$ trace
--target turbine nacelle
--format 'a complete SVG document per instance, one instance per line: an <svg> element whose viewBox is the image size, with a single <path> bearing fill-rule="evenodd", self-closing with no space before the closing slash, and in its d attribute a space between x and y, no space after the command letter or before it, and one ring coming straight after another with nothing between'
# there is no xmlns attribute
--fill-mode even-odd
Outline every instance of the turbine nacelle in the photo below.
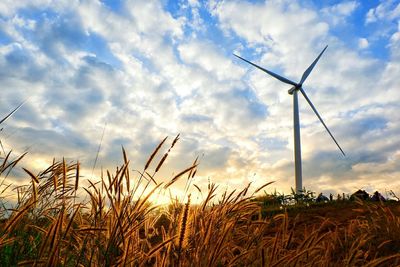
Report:
<svg viewBox="0 0 400 267"><path fill-rule="evenodd" d="M294 86L288 90L288 94L293 95L294 91L296 90L300 90L302 88L302 84L297 84L299 85Z"/></svg>

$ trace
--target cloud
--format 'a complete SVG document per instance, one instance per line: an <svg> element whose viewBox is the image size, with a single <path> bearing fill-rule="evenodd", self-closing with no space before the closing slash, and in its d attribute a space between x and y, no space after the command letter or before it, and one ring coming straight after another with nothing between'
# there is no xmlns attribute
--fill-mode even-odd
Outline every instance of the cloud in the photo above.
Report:
<svg viewBox="0 0 400 267"><path fill-rule="evenodd" d="M379 20L391 20L396 19L400 17L400 4L393 0L388 0L390 1L381 1L381 3L374 8L371 8L366 15L366 24L376 22Z"/></svg>
<svg viewBox="0 0 400 267"><path fill-rule="evenodd" d="M211 44L195 40L189 43L180 45L178 48L178 50L183 61L188 64L193 64L201 68L206 71L208 75L215 75L218 81L237 79L245 73L242 69L235 65L221 53L218 49L214 47Z"/></svg>
<svg viewBox="0 0 400 267"><path fill-rule="evenodd" d="M360 4L356 1L345 1L347 2L342 2L331 6L325 7L321 9L321 13L323 14L324 19L329 20L330 24L335 25L344 24L346 23L346 19L355 11Z"/></svg>
<svg viewBox="0 0 400 267"><path fill-rule="evenodd" d="M358 46L360 49L364 49L368 48L369 44L368 40L365 38L359 38L358 42Z"/></svg>

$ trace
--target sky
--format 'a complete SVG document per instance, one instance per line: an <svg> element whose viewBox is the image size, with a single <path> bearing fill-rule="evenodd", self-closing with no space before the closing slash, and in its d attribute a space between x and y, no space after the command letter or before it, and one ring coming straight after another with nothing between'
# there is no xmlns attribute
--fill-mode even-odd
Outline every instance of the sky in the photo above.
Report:
<svg viewBox="0 0 400 267"><path fill-rule="evenodd" d="M324 47L330 45L304 85L304 89L345 152L344 158L303 97L299 96L303 169L303 185L311 191L329 193L350 193L360 189L400 192L400 85L400 2L391 0L374 1L252 0L208 1L186 0L169 1L165 0L56 0L1 0L0 5L0 112L4 116L24 100L29 99L3 126L0 137L5 150L13 149L15 156L28 151L21 165L37 172L51 164L53 158L82 162L84 178L90 178L100 141L101 147L94 174L98 175L101 168L113 170L122 162L121 145L127 150L132 170L140 170L156 146L164 137L169 136L165 150L179 132L180 140L173 149L156 180L166 182L175 174L187 167L199 156L200 163L194 183L204 189L210 181L225 189L243 188L251 181L253 189L270 181L276 181L266 189L289 193L294 184L292 99L287 92L289 87L235 57L235 53L295 81L299 81L302 74ZM26 183L30 178L20 170L16 170L10 179L13 184ZM178 194L184 188L182 182L177 184L173 193Z"/></svg>

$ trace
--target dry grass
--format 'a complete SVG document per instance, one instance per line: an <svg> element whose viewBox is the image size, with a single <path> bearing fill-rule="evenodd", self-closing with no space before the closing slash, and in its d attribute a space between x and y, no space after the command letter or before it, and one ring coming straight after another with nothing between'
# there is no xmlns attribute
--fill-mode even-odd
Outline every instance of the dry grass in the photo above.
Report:
<svg viewBox="0 0 400 267"><path fill-rule="evenodd" d="M201 192L201 188L191 183L197 169L197 161L164 184L156 180L155 176L165 161L170 150L178 140L178 135L159 162L153 162L166 140L162 141L152 154L138 177L134 177L130 171L127 153L123 148L123 163L113 172L107 171L102 174L100 181L89 181L90 187L81 187L80 182L80 164L56 161L47 169L37 174L25 169L30 182L27 186L16 189L19 201L9 217L5 216L5 206L0 211L3 220L0 226L0 266L18 265L51 266L333 266L391 266L400 264L400 218L394 215L389 208L381 204L367 204L360 202L359 208L360 216L343 227L330 219L321 218L319 223L309 227L298 225L298 218L291 218L285 213L270 217L262 218L259 204L250 201L263 187L249 193L249 185L240 192L226 192L217 200L217 185L209 184L207 192ZM149 202L150 196L167 189L183 176L188 177L184 191L189 194L186 204L174 201L166 208L160 208ZM17 164L20 158L11 161L9 155L3 159L0 172L3 178ZM198 205L190 205L190 194L193 188L204 195L204 201ZM77 199L78 191L82 191L88 198L87 202ZM151 175L150 170L152 165L156 167ZM0 186L5 187L4 180Z"/></svg>

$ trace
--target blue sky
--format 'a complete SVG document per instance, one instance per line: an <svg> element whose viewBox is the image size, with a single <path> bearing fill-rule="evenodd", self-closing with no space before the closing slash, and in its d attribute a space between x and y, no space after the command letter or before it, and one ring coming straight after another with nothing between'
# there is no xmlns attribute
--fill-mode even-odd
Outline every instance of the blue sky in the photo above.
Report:
<svg viewBox="0 0 400 267"><path fill-rule="evenodd" d="M6 149L13 149L17 154L29 150L23 165L37 171L51 163L53 157L81 160L89 177L105 123L107 123L98 165L112 170L121 160L121 144L126 148L135 168L140 169L158 142L168 135L171 139L181 132L181 140L169 158L159 179L166 180L174 173L187 166L199 155L201 160L196 185L206 186L209 180L233 188L242 188L250 182L256 187L268 181L276 181L270 189L289 192L294 183L293 155L292 104L287 91L288 87L234 57L236 53L296 81L325 45L329 47L304 85L308 95L347 154L344 159L303 98L299 98L305 187L326 193L351 192L361 188L369 190L400 190L400 142L398 138L400 131L400 90L397 79L400 73L400 1L313 1L309 0L231 1L161 1L59 0L7 1L0 2L0 84L2 93L0 111L4 115L25 99L30 99L5 125L0 137ZM15 183L23 183L25 178L16 173L11 179ZM184 188L177 184L176 193Z"/></svg>

